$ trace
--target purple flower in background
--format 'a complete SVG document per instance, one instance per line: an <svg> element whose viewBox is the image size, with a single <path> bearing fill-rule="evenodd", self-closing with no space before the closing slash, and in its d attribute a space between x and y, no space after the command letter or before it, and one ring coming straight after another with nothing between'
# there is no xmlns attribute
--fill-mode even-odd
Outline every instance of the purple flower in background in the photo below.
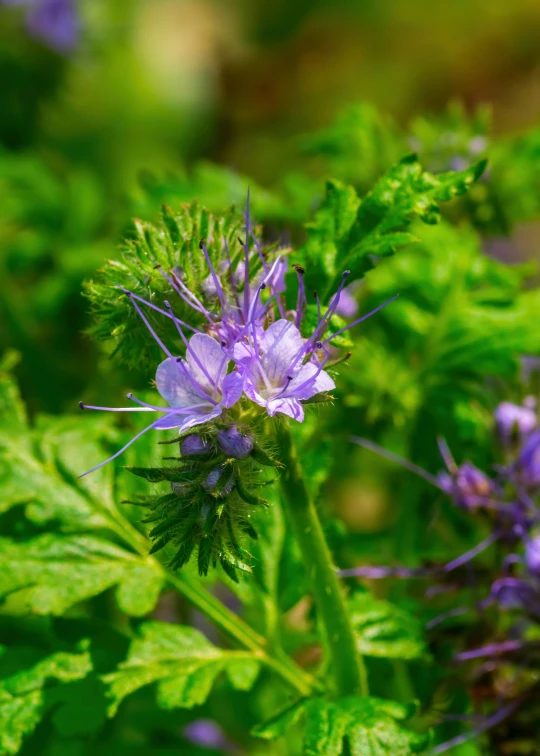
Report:
<svg viewBox="0 0 540 756"><path fill-rule="evenodd" d="M344 288L341 295L339 303L336 309L336 314L345 319L354 318L358 311L359 306L357 301L353 295L353 293L357 288L354 283L352 285Z"/></svg>
<svg viewBox="0 0 540 756"><path fill-rule="evenodd" d="M192 743L201 747L211 749L219 749L226 752L234 752L234 745L228 739L221 728L214 721L207 719L200 719L192 722L185 727L183 731L184 736Z"/></svg>
<svg viewBox="0 0 540 756"><path fill-rule="evenodd" d="M461 466L457 467L451 472L442 472L437 475L439 486L442 490L453 498L456 505L464 509L471 509L488 505L491 501L495 490L495 484L489 477L470 462L464 462Z"/></svg>
<svg viewBox="0 0 540 756"><path fill-rule="evenodd" d="M531 538L527 538L525 545L525 563L527 570L530 574L540 578L540 535L536 535Z"/></svg>
<svg viewBox="0 0 540 756"><path fill-rule="evenodd" d="M6 5L14 5L26 7L26 23L29 33L34 37L40 40L57 52L65 54L74 49L78 42L80 31L80 23L75 0L0 0Z"/></svg>
<svg viewBox="0 0 540 756"><path fill-rule="evenodd" d="M540 429L532 432L522 448L515 464L515 469L521 483L527 488L535 488L540 486Z"/></svg>
<svg viewBox="0 0 540 756"><path fill-rule="evenodd" d="M515 434L519 436L527 436L536 426L537 420L535 411L531 407L517 405L509 402L502 402L495 411L494 415L497 427L503 439L508 440Z"/></svg>

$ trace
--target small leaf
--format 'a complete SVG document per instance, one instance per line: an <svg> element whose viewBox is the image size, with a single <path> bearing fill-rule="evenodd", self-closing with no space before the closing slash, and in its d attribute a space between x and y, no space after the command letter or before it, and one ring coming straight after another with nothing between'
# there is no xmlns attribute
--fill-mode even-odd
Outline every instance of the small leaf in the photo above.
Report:
<svg viewBox="0 0 540 756"><path fill-rule="evenodd" d="M32 733L54 701L54 694L58 685L85 678L92 669L90 653L72 654L60 652L45 658L29 669L23 670L0 681L0 752L4 754L17 754L26 735Z"/></svg>
<svg viewBox="0 0 540 756"><path fill-rule="evenodd" d="M129 694L150 683L158 683L157 700L160 707L167 709L179 707L188 708L205 703L216 678L225 671L233 687L245 691L253 685L259 670L259 662L254 656L246 652L225 651L214 646L198 631L190 627L180 626L157 621L144 623L139 627L138 635L131 645L128 657L117 670L103 678L109 688L110 706L109 715L113 716L123 699Z"/></svg>
<svg viewBox="0 0 540 756"><path fill-rule="evenodd" d="M357 642L357 647L360 654L375 657L410 660L425 657L427 653L427 649L422 633L422 626L416 618L404 610L388 602L376 599L367 593L356 593L349 602L349 610Z"/></svg>

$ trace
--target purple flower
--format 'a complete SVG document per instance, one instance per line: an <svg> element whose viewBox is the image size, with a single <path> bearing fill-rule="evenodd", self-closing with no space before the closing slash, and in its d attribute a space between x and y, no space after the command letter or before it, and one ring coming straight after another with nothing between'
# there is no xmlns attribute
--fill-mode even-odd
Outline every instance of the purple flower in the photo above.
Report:
<svg viewBox="0 0 540 756"><path fill-rule="evenodd" d="M520 578L512 577L505 577L497 580L493 583L491 590L491 597L502 609L519 609L523 610L528 614L536 618L540 618L540 594L537 588L527 581Z"/></svg>
<svg viewBox="0 0 540 756"><path fill-rule="evenodd" d="M353 294L354 291L357 287L353 283L352 285L344 288L341 294L340 300L336 310L336 314L343 318L347 319L354 318L358 311L358 303Z"/></svg>
<svg viewBox="0 0 540 756"><path fill-rule="evenodd" d="M525 562L528 573L540 578L540 535L537 535L531 538L527 538L525 545Z"/></svg>
<svg viewBox="0 0 540 756"><path fill-rule="evenodd" d="M254 442L252 436L240 430L235 424L229 428L219 431L217 438L220 448L227 456L242 460L248 457L251 453L254 447Z"/></svg>
<svg viewBox="0 0 540 756"><path fill-rule="evenodd" d="M526 436L536 427L537 421L536 414L533 409L508 402L502 402L497 408L494 414L497 427L503 439L508 440L515 434L521 436Z"/></svg>
<svg viewBox="0 0 540 756"><path fill-rule="evenodd" d="M190 428L207 422L219 416L223 410L231 407L240 399L242 392L242 378L237 371L226 375L227 366L229 362L220 345L208 335L197 333L187 343L186 359L170 356L158 366L156 374L156 386L160 394L170 404L168 408L147 404L129 394L128 397L138 404L138 407L120 408L100 407L80 404L81 409L91 409L126 412L156 412L164 415L138 434L120 450L111 457L83 474L84 475L97 469L117 457L136 440L150 429L162 430L175 428L181 434Z"/></svg>
<svg viewBox="0 0 540 756"><path fill-rule="evenodd" d="M55 51L63 54L71 51L78 43L80 31L80 24L75 0L0 0L7 5L19 5L27 7L26 18L26 23L29 33L36 38L42 41Z"/></svg>
<svg viewBox="0 0 540 756"><path fill-rule="evenodd" d="M301 422L304 418L304 410L301 401L308 399L318 393L332 390L335 386L333 379L322 369L327 359L325 357L320 363L302 362L307 350L306 345L297 327L289 321L281 319L271 324L257 339L256 335L251 345L242 343L237 345L233 354L235 360L242 368L244 375L244 391L250 399L266 409L269 416L273 416L277 413L285 414Z"/></svg>
<svg viewBox="0 0 540 756"><path fill-rule="evenodd" d="M218 749L229 752L233 751L233 745L225 735L223 731L216 723L211 720L205 719L200 719L192 722L185 727L183 731L185 737L191 742L204 748L214 749Z"/></svg>
<svg viewBox="0 0 540 756"><path fill-rule="evenodd" d="M520 481L526 488L535 488L540 486L540 430L536 430L531 433L521 450L515 465Z"/></svg>
<svg viewBox="0 0 540 756"><path fill-rule="evenodd" d="M489 477L470 462L466 462L451 472L440 472L437 477L441 489L453 498L456 505L464 509L472 509L489 505L495 492L495 484Z"/></svg>

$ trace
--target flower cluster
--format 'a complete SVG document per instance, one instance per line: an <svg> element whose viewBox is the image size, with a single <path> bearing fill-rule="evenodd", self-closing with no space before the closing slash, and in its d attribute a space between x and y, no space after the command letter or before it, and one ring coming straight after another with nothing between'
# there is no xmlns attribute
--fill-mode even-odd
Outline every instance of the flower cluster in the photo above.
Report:
<svg viewBox="0 0 540 756"><path fill-rule="evenodd" d="M285 274L288 260L279 254L271 261L256 238L250 219L248 198L245 219L246 236L241 242L242 255L233 254L223 239L222 259L218 269L213 265L205 242L201 240L200 249L210 272L199 292L193 292L185 285L183 272L178 265L170 271L158 270L176 295L199 317L205 318L205 326L199 329L177 317L170 301L165 300L161 307L120 286L166 358L156 368L155 386L168 407L149 404L128 393L128 398L137 406L117 408L80 404L79 408L123 412L149 412L161 415L114 455L85 473L89 473L122 454L124 450L148 430L177 429L179 436L194 427L222 418L224 422L242 417L255 404L269 417L282 413L302 423L304 416L304 404L319 394L326 394L336 387L327 369L332 365L329 346L335 338L372 315L395 298L337 330L330 330L350 271L344 271L341 283L324 313L316 291L314 295L318 308L317 325L308 337L302 336L302 326L307 307L307 299L303 280L304 270L295 264L298 287L295 309L286 310ZM175 355L162 340L145 314L145 308L150 308L174 322L185 357Z"/></svg>
<svg viewBox="0 0 540 756"><path fill-rule="evenodd" d="M128 393L132 407L111 408L80 403L81 409L151 413L159 416L114 454L82 475L86 475L111 461L149 430L176 430L181 457L171 457L175 464L161 469L129 468L133 472L153 482L169 481L171 491L163 496L143 497L135 502L151 509L145 522L153 524L154 551L172 543L177 548L171 563L179 569L196 551L200 573L206 574L210 565L220 564L230 577L236 580L236 569L248 570L249 555L240 544L240 535L246 533L255 539L256 533L249 521L248 507L264 503L258 494L257 465L277 465L265 442L265 419L281 415L303 422L306 402L324 400L336 384L327 369L341 360L331 358L332 340L374 313L357 318L343 327L335 317L350 273L345 270L339 287L325 309L315 292L317 319L310 333L305 334L308 306L301 265L293 265L292 279L298 283L294 298L286 295L287 255L262 249L250 221L249 196L245 217L245 235L238 250L230 250L226 239L217 240L221 255L211 255L203 239L198 248L209 272L196 292L186 285L187 276L178 263L167 270L157 267L154 275L163 277L171 291L161 307L135 292L119 286L166 358L156 368L155 385L166 405L150 404ZM150 311L174 323L179 344L172 350L166 345L148 317ZM182 301L183 312L193 313L193 323L178 318L171 300L173 295ZM287 309L293 299L295 307Z"/></svg>
<svg viewBox="0 0 540 756"><path fill-rule="evenodd" d="M446 470L435 476L365 439L355 438L356 443L401 464L450 496L454 504L482 522L489 532L478 545L446 564L424 566L410 569L406 567L365 566L342 571L342 577L356 576L370 579L393 577L430 579L425 598L460 596L460 604L434 616L426 627L443 637L446 624L452 619L451 632L446 640L460 647L454 656L453 663L460 666L467 665L466 675L474 702L476 691L481 687L483 701L489 704L489 710L476 717L473 729L437 747L433 752L441 753L490 728L495 742L497 737L495 728L510 717L516 738L521 737L538 689L536 670L540 661L540 511L536 503L540 490L540 432L534 399L530 397L521 405L504 402L497 408L494 419L505 462L495 467L493 476L489 476L469 462L457 466L443 440L438 442ZM473 560L490 547L495 547L495 557L475 570L471 569Z"/></svg>

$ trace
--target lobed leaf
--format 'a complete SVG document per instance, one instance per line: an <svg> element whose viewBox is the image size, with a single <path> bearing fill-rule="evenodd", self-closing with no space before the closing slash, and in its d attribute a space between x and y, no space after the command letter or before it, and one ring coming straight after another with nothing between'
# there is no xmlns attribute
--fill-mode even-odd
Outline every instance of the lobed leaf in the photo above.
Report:
<svg viewBox="0 0 540 756"><path fill-rule="evenodd" d="M113 717L124 697L151 683L157 683L157 699L159 706L165 709L180 708L191 708L205 702L217 677L224 671L234 688L247 691L253 684L259 672L259 660L252 653L221 650L212 644L198 631L191 627L174 625L163 622L153 621L140 625L137 636L131 645L128 657L115 671L103 678L108 686L111 702L109 713Z"/></svg>
<svg viewBox="0 0 540 756"><path fill-rule="evenodd" d="M137 616L146 614L153 609L163 586L163 573L157 565L110 542L93 536L68 535L48 533L24 542L15 542L8 539L0 539L0 597L19 602L29 611L38 614L63 615L72 605L92 597L115 585L118 605L126 613Z"/></svg>
<svg viewBox="0 0 540 756"><path fill-rule="evenodd" d="M270 740L287 735L289 728L301 718L304 722L304 756L341 756L345 749L352 756L407 756L424 752L429 742L429 736L416 733L407 728L406 720L410 717L410 709L398 703L373 697L349 697L332 701L318 697L299 701L286 709L271 720L252 731L255 736Z"/></svg>
<svg viewBox="0 0 540 756"><path fill-rule="evenodd" d="M369 593L355 593L349 602L349 610L357 642L357 647L360 654L367 656L386 658L410 660L426 657L427 651L421 624L413 615L389 602L376 599Z"/></svg>
<svg viewBox="0 0 540 756"><path fill-rule="evenodd" d="M21 747L24 737L32 733L50 707L55 701L53 693L63 684L85 678L93 668L89 652L74 654L58 652L41 660L31 668L22 670L12 675L0 680L0 754L16 754Z"/></svg>

